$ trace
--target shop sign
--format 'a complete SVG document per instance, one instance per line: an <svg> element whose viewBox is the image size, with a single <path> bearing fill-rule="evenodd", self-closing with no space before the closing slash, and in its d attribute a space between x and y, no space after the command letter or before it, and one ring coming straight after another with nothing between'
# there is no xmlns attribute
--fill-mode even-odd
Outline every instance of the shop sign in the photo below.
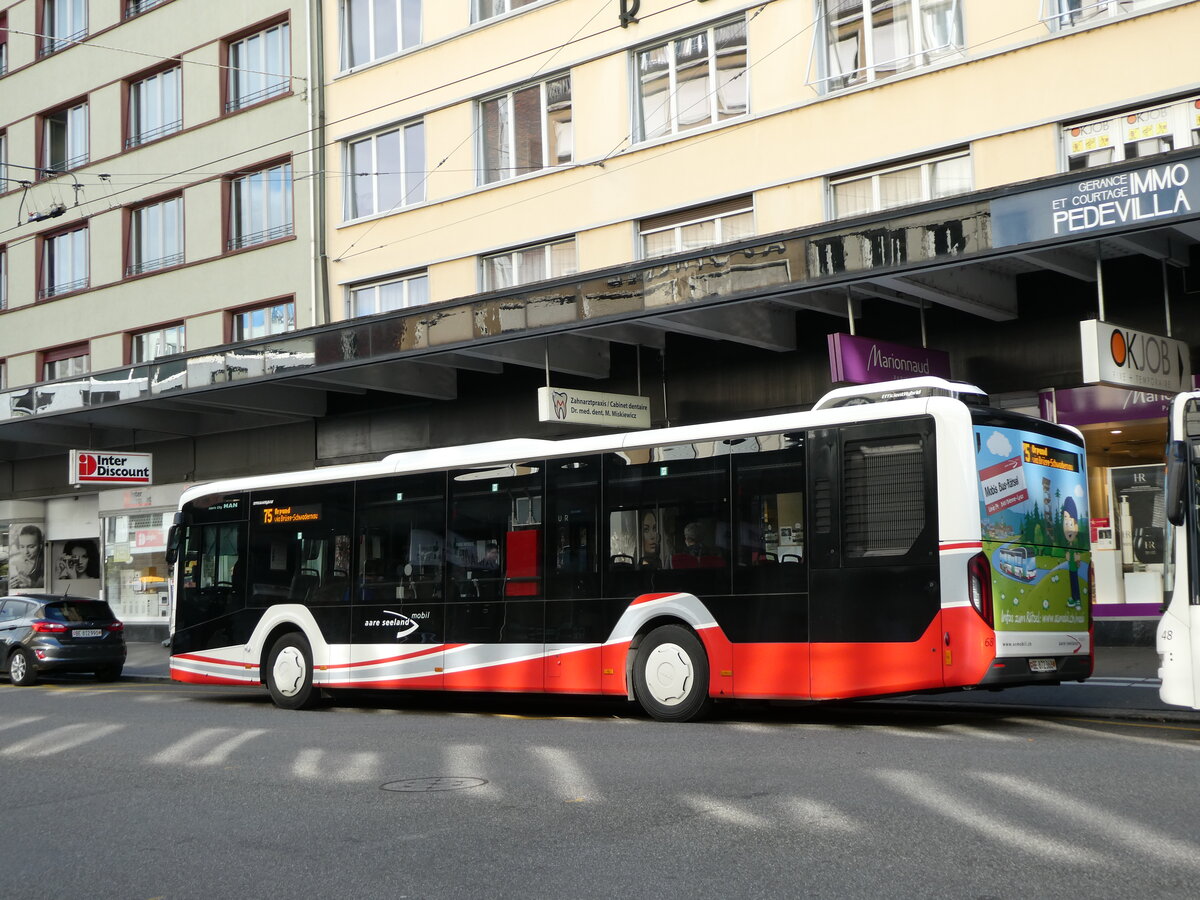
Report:
<svg viewBox="0 0 1200 900"><path fill-rule="evenodd" d="M153 483L152 461L153 453L113 453L85 450L71 450L70 458L69 483L73 485L102 485L125 484L148 485Z"/></svg>
<svg viewBox="0 0 1200 900"><path fill-rule="evenodd" d="M1134 387L1153 392L1181 392L1191 384L1190 352L1186 343L1163 336L1142 332L1095 320L1087 320L1080 323L1084 382Z"/></svg>
<svg viewBox="0 0 1200 900"><path fill-rule="evenodd" d="M566 388L544 387L538 389L539 421L633 429L650 428L650 398L630 395L582 391Z"/></svg>
<svg viewBox="0 0 1200 900"><path fill-rule="evenodd" d="M1098 384L1068 389L1054 389L1041 392L1039 396L1041 418L1061 424L1076 426L1156 419L1166 419L1173 394L1120 388Z"/></svg>
<svg viewBox="0 0 1200 900"><path fill-rule="evenodd" d="M1112 174L1098 174L1058 186L1000 197L991 201L992 245L998 248L1069 236L1082 236L1093 232L1151 224L1161 221L1190 216L1200 212L1200 159L1186 159Z"/></svg>
<svg viewBox="0 0 1200 900"><path fill-rule="evenodd" d="M134 532L136 552L147 552L164 550L166 545L166 533L161 529L142 529Z"/></svg>
<svg viewBox="0 0 1200 900"><path fill-rule="evenodd" d="M940 350L915 347L840 333L828 334L828 342L831 378L834 383L847 382L863 384L923 376L951 377L949 354Z"/></svg>

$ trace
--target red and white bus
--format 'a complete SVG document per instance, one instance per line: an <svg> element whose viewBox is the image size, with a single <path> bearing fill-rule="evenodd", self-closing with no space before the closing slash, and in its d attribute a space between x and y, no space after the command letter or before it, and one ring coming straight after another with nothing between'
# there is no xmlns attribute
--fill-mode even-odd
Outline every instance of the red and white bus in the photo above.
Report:
<svg viewBox="0 0 1200 900"><path fill-rule="evenodd" d="M696 719L716 699L816 700L1082 680L1092 672L1086 471L1080 434L1033 418L989 408L978 388L927 378L833 390L810 411L562 441L513 440L395 454L375 462L200 485L185 492L171 541L176 575L171 670L177 682L265 685L279 707L303 708L336 689L499 691L627 696L662 721ZM1012 578L993 562L999 552L1022 546L1033 567Z"/></svg>
<svg viewBox="0 0 1200 900"><path fill-rule="evenodd" d="M1172 401L1168 422L1168 432L1165 508L1170 527L1165 535L1164 609L1157 630L1157 649L1160 655L1160 698L1164 703L1200 709L1200 393L1177 394Z"/></svg>

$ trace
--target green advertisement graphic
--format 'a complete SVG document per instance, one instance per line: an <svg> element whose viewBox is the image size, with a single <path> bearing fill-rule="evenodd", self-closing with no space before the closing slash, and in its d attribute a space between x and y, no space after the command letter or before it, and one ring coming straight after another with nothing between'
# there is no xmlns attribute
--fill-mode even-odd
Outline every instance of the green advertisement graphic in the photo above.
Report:
<svg viewBox="0 0 1200 900"><path fill-rule="evenodd" d="M991 565L995 629L1013 632L1079 631L1087 629L1091 599L1089 588L1090 555L1086 475L1081 448L1037 433L992 426L976 426L977 468L979 477L983 548Z"/></svg>

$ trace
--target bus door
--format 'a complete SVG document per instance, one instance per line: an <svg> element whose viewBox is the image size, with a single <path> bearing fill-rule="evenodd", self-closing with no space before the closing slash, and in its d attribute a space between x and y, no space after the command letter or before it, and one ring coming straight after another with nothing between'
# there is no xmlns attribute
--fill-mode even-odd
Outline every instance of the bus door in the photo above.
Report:
<svg viewBox="0 0 1200 900"><path fill-rule="evenodd" d="M1167 545L1164 612L1157 631L1157 649L1161 658L1161 677L1160 698L1165 703L1200 709L1200 393L1184 393L1173 398L1168 424L1166 511L1171 528Z"/></svg>
<svg viewBox="0 0 1200 900"><path fill-rule="evenodd" d="M930 417L819 429L809 433L810 613L812 688L814 698L853 697L942 686L935 435Z"/></svg>
<svg viewBox="0 0 1200 900"><path fill-rule="evenodd" d="M248 560L243 561L248 609L265 616L271 607L284 604L303 607L306 613L288 614L290 618L306 625L318 681L339 680L336 675L323 676L322 665L330 672L343 671L348 662L353 488L353 484L330 484L261 489L252 492L250 500Z"/></svg>
<svg viewBox="0 0 1200 900"><path fill-rule="evenodd" d="M544 614L545 607L542 568L543 527L542 514L544 463L530 462L450 472L446 535L447 591L447 647L444 685L446 689L492 691L539 691L543 690Z"/></svg>
<svg viewBox="0 0 1200 900"><path fill-rule="evenodd" d="M351 683L401 689L442 688L446 634L445 607L445 474L435 473L391 477L357 483L355 537L357 550L352 598L352 623Z"/></svg>

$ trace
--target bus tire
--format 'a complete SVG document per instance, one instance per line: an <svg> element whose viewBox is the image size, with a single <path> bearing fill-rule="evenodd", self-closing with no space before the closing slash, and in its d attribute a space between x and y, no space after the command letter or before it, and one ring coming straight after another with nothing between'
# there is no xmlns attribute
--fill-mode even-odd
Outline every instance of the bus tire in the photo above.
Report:
<svg viewBox="0 0 1200 900"><path fill-rule="evenodd" d="M644 638L637 649L633 669L634 693L640 705L652 718L667 722L697 721L708 712L711 702L708 695L709 665L704 648L693 632L679 625L664 625L653 630Z"/></svg>
<svg viewBox="0 0 1200 900"><path fill-rule="evenodd" d="M319 699L319 690L313 686L313 668L311 648L304 635L291 631L276 640L268 656L265 676L269 693L275 705L283 709L296 710L313 708Z"/></svg>

